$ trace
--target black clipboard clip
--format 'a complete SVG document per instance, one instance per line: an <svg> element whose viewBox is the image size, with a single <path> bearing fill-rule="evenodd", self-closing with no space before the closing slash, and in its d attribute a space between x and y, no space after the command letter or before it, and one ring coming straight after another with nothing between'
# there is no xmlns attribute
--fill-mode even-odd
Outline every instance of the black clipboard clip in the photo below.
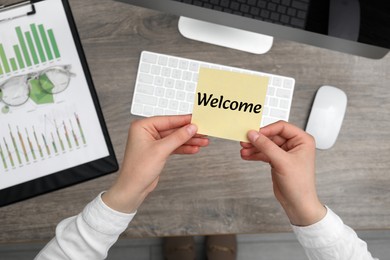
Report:
<svg viewBox="0 0 390 260"><path fill-rule="evenodd" d="M26 16L34 15L36 12L36 10L33 1L23 1L25 2L21 2L9 5L0 5L0 12L2 12L18 8L29 5L31 6L31 11L29 11L26 13L22 13L22 14L6 18L0 19L0 23L15 19Z"/></svg>

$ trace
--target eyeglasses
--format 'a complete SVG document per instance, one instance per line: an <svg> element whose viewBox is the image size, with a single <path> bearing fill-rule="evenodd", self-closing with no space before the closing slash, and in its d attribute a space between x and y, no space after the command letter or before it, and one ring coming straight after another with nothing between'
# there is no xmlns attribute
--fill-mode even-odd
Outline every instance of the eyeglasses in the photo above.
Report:
<svg viewBox="0 0 390 260"><path fill-rule="evenodd" d="M75 74L70 71L71 65L65 65L63 66L55 66L47 68L44 70L19 76L12 77L0 84L0 100L9 106L20 106L24 104L28 101L32 87L37 87L45 93L50 94L57 94L66 90L69 85L70 80Z"/></svg>

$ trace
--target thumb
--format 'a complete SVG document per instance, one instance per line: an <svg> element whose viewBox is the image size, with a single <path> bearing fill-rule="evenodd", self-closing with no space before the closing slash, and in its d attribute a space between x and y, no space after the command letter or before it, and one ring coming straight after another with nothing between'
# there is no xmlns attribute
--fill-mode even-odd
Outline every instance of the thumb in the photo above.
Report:
<svg viewBox="0 0 390 260"><path fill-rule="evenodd" d="M169 135L162 139L160 141L164 147L165 150L169 152L170 155L173 152L182 145L186 143L189 140L196 134L197 130L197 126L193 124L189 124L178 129Z"/></svg>
<svg viewBox="0 0 390 260"><path fill-rule="evenodd" d="M274 162L281 159L284 155L285 152L277 145L271 140L267 137L254 130L250 130L247 135L249 140L254 147L255 145L255 147L269 158L271 162Z"/></svg>

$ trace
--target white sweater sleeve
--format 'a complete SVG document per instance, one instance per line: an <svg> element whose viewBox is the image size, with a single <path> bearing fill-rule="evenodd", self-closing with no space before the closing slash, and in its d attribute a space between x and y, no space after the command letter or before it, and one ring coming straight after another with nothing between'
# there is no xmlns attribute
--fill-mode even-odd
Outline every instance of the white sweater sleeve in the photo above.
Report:
<svg viewBox="0 0 390 260"><path fill-rule="evenodd" d="M310 260L371 260L377 259L372 257L367 248L367 244L359 238L353 229L343 223L343 222L331 209L327 208L327 215L320 221L312 225L305 227L292 226L294 232L298 240L303 247L307 255Z"/></svg>
<svg viewBox="0 0 390 260"><path fill-rule="evenodd" d="M60 222L57 226L56 231L56 235L41 251L36 257L35 260L70 259L105 259L110 248L117 240L119 236L126 228L135 215L118 212L105 205L101 198L101 194L89 203L79 215L68 218Z"/></svg>

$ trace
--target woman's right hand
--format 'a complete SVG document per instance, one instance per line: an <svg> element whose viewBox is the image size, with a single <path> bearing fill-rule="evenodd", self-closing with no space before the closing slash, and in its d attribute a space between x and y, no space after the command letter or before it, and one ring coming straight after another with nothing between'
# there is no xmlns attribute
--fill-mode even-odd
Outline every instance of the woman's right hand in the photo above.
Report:
<svg viewBox="0 0 390 260"><path fill-rule="evenodd" d="M312 136L295 126L283 121L278 122L267 126L258 131L252 130L248 132L248 138L250 143L241 143L241 157L245 160L252 160L270 163L273 183L273 188L275 196L282 206L290 220L291 224L299 226L307 226L315 223L321 220L326 214L326 208L322 205L317 196L315 180L315 142Z"/></svg>

